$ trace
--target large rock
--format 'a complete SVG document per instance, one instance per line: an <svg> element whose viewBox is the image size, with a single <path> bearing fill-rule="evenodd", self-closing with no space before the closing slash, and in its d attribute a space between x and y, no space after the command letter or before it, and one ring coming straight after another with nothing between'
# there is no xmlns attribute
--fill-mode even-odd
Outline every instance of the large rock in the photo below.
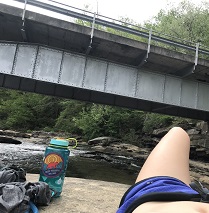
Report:
<svg viewBox="0 0 209 213"><path fill-rule="evenodd" d="M114 142L118 142L119 140L115 138L111 137L97 137L99 138L95 138L93 139L88 141L88 144L91 145L96 145L101 144L103 146L108 146L112 143Z"/></svg>
<svg viewBox="0 0 209 213"><path fill-rule="evenodd" d="M14 137L29 138L31 137L31 134L19 132L11 130L0 130L0 135L2 135Z"/></svg>
<svg viewBox="0 0 209 213"><path fill-rule="evenodd" d="M200 130L201 130L201 134L203 134L203 135L208 133L209 129L208 122L201 121L203 122L199 122L196 124L196 128Z"/></svg>
<svg viewBox="0 0 209 213"><path fill-rule="evenodd" d="M186 132L190 135L196 135L200 134L200 130L195 129L193 128L194 129L190 129Z"/></svg>
<svg viewBox="0 0 209 213"><path fill-rule="evenodd" d="M32 137L37 138L44 138L42 139L48 138L52 138L58 135L57 134L57 133L52 132L38 131L33 131L32 133Z"/></svg>
<svg viewBox="0 0 209 213"><path fill-rule="evenodd" d="M0 143L4 143L15 144L21 144L22 142L18 140L8 137L4 136L0 136Z"/></svg>
<svg viewBox="0 0 209 213"><path fill-rule="evenodd" d="M167 128L159 128L161 129L157 129L153 130L152 136L159 137L157 138L161 138L170 130Z"/></svg>

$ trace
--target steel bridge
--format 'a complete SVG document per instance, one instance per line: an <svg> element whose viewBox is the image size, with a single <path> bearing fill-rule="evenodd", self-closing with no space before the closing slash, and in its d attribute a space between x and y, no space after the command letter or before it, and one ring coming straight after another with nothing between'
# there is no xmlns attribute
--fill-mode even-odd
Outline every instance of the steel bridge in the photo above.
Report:
<svg viewBox="0 0 209 213"><path fill-rule="evenodd" d="M205 58L209 56L208 48L203 46L199 43L194 44L190 42L163 35L156 32L121 22L97 14L84 11L80 11L76 8L58 4L53 1L49 4L34 0L18 0L19 6L0 4L0 86L2 87L68 98L118 106L172 115L204 120L209 120L209 61ZM33 5L51 12L56 12L52 17L34 11ZM107 32L110 28L114 29L119 35ZM77 24L78 20L86 25L90 22L89 27ZM66 21L68 17L75 18L76 24L73 19Z"/></svg>

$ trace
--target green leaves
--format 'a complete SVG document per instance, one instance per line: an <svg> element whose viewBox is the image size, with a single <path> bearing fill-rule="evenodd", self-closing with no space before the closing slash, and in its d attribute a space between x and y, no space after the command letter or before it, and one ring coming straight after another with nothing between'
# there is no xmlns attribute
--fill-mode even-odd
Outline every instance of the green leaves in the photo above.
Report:
<svg viewBox="0 0 209 213"><path fill-rule="evenodd" d="M152 133L154 129L165 127L166 127L172 124L173 118L171 116L163 115L152 113L147 113L144 122L143 128L143 132L150 134Z"/></svg>
<svg viewBox="0 0 209 213"><path fill-rule="evenodd" d="M19 92L11 90L1 90L1 97L5 97L5 94L7 94L7 98L1 98L0 107L0 117L1 119L0 124L0 128L29 130L27 129L40 129L46 127L46 126L53 127L55 123L55 120L59 114L60 109L59 102L59 98L49 97L45 96L31 93Z"/></svg>
<svg viewBox="0 0 209 213"><path fill-rule="evenodd" d="M81 112L79 117L75 118L75 122L78 128L81 129L86 138L87 139L91 139L95 137L104 136L111 136L119 138L121 138L127 134L131 131L135 133L135 132L140 133L143 126L144 117L144 113L140 111L134 110L136 111L122 108L107 106L93 104L89 111L85 111Z"/></svg>
<svg viewBox="0 0 209 213"><path fill-rule="evenodd" d="M207 31L208 33L209 27L209 14L208 10L209 8L209 4L206 2L198 6L196 6L189 1L183 1L176 7L174 7L168 10L161 10L155 18L154 23L152 27L155 31L164 33L178 38L183 39L197 43L200 39L201 40L201 44L208 45L209 37Z"/></svg>

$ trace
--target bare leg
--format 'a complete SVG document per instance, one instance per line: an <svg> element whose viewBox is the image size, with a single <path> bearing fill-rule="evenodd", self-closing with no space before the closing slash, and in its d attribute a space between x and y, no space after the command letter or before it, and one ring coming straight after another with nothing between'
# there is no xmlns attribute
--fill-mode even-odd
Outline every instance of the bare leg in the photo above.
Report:
<svg viewBox="0 0 209 213"><path fill-rule="evenodd" d="M191 181L190 182L189 167L189 158L190 144L190 140L188 135L182 128L178 127L174 127L165 135L151 153L144 164L140 172L136 181L137 182L146 178L157 176L170 176L178 179L182 181L188 185Z"/></svg>

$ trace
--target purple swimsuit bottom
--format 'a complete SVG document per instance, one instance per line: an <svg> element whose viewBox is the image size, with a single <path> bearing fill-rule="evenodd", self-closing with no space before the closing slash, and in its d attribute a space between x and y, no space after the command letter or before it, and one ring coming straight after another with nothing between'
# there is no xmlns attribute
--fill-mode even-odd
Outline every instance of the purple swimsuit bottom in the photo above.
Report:
<svg viewBox="0 0 209 213"><path fill-rule="evenodd" d="M146 202L153 201L200 201L201 197L199 193L197 191L199 190L194 189L187 185L183 182L175 178L167 176L156 176L158 177L153 177L145 179L137 183L128 189L122 198L117 213L130 213L140 205Z"/></svg>

